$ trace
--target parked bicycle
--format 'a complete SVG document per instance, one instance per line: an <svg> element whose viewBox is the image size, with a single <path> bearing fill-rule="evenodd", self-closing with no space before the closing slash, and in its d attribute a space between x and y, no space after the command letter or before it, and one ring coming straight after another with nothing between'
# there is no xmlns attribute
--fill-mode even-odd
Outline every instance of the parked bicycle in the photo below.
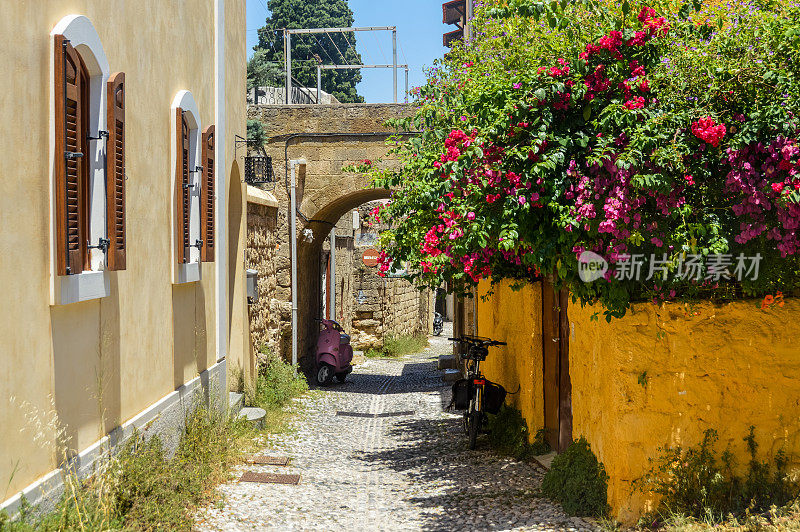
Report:
<svg viewBox="0 0 800 532"><path fill-rule="evenodd" d="M458 410L464 410L464 426L469 438L469 449L475 449L478 435L484 425L488 420L487 413L497 414L505 400L506 391L501 385L491 382L482 375L479 364L488 357L488 347L503 346L507 343L471 335L463 335L458 338L448 338L448 340L467 346L466 352L461 354L461 358L467 361L467 378L456 381L453 385L453 397L451 404Z"/></svg>

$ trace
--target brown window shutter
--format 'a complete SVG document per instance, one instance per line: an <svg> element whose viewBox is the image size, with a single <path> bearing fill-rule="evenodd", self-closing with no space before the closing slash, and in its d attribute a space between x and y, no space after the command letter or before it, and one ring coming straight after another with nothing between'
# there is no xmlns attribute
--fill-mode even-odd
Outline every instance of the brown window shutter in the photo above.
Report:
<svg viewBox="0 0 800 532"><path fill-rule="evenodd" d="M112 75L107 83L107 115L109 135L107 145L106 215L107 223L107 236L110 242L107 255L107 270L126 270L126 230L125 207L125 73L119 72Z"/></svg>
<svg viewBox="0 0 800 532"><path fill-rule="evenodd" d="M88 268L88 164L86 151L88 127L86 116L88 101L88 72L78 53L62 35L56 35L54 55L55 89L55 130L56 241L57 275L77 274Z"/></svg>
<svg viewBox="0 0 800 532"><path fill-rule="evenodd" d="M177 223L176 232L177 258L179 263L188 263L190 246L189 237L190 224L189 219L190 208L189 169L189 129L181 108L176 108L176 143L177 164L176 173L176 205Z"/></svg>
<svg viewBox="0 0 800 532"><path fill-rule="evenodd" d="M215 232L214 228L215 218L214 202L215 190L215 125L210 125L204 131L202 137L202 159L203 175L200 201L201 215L201 237L202 241L201 258L202 262L213 262L215 258Z"/></svg>

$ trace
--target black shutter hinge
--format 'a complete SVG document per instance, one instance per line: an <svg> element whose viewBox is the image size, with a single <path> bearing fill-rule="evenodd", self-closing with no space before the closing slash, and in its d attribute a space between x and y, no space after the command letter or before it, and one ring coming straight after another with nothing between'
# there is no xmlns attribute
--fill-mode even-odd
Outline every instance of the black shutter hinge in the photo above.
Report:
<svg viewBox="0 0 800 532"><path fill-rule="evenodd" d="M197 239L194 245L190 247L195 247L199 249L201 249L203 245L203 240L201 239Z"/></svg>
<svg viewBox="0 0 800 532"><path fill-rule="evenodd" d="M65 158L69 160L82 158L84 155L83 153L79 152L65 151L64 154Z"/></svg>
<svg viewBox="0 0 800 532"><path fill-rule="evenodd" d="M110 245L110 240L106 238L100 238L97 245L92 246L87 240L87 245L88 249L99 249L103 251L103 253L107 253Z"/></svg>
<svg viewBox="0 0 800 532"><path fill-rule="evenodd" d="M94 140L99 140L103 139L108 140L109 138L109 131L99 130L98 132L98 136L96 137L91 137L93 136L87 134L87 140L91 141Z"/></svg>
<svg viewBox="0 0 800 532"><path fill-rule="evenodd" d="M192 188L190 189L192 189L196 187L198 185L194 184L183 184L183 188L184 190Z"/></svg>
<svg viewBox="0 0 800 532"><path fill-rule="evenodd" d="M196 173L204 171L202 166L196 166L194 170L190 171L192 173Z"/></svg>

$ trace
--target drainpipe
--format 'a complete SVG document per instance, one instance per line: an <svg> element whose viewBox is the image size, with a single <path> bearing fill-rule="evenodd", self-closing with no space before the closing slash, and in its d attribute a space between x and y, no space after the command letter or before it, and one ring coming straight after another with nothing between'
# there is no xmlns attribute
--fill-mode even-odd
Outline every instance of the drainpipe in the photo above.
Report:
<svg viewBox="0 0 800 532"><path fill-rule="evenodd" d="M331 229L330 236L330 283L329 302L330 314L333 320L336 321L336 244L336 230L335 226Z"/></svg>
<svg viewBox="0 0 800 532"><path fill-rule="evenodd" d="M297 281L297 247L296 224L296 170L297 166L306 164L305 160L300 159L290 161L291 184L290 193L290 224L291 262L291 283L292 305L292 364L297 366L298 360L298 312L299 308L298 304Z"/></svg>

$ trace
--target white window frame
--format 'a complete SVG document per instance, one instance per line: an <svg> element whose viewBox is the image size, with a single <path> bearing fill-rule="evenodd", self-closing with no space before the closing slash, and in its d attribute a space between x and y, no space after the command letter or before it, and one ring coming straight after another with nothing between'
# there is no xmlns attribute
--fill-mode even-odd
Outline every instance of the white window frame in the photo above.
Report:
<svg viewBox="0 0 800 532"><path fill-rule="evenodd" d="M177 161L180 156L177 152L177 141L179 133L175 117L177 108L182 108L189 130L189 174L190 184L195 186L190 189L189 226L189 239L191 244L200 239L200 196L202 181L202 172L191 171L199 166L201 161L201 139L202 125L197 104L191 92L187 90L181 90L175 95L170 109L171 137L171 164L172 234L171 259L173 266L173 283L177 284L201 281L201 252L197 247L190 247L188 261L184 263L178 263L176 252L178 244L177 240L178 214L177 209L177 183L181 178L177 173Z"/></svg>
<svg viewBox="0 0 800 532"><path fill-rule="evenodd" d="M101 249L89 249L90 269L74 275L59 276L57 272L56 191L56 165L63 164L63 154L55 154L55 119L56 95L62 92L55 87L55 35L63 35L83 59L89 75L89 117L88 129L90 136L97 136L99 130L107 131L106 100L106 83L110 76L110 67L99 37L90 20L82 15L71 14L62 18L50 32L50 141L49 145L50 173L50 305L61 305L105 297L110 294L109 272L105 271L105 255ZM89 165L89 236L89 242L96 246L100 238L107 238L106 215L106 140L89 141L86 160Z"/></svg>

